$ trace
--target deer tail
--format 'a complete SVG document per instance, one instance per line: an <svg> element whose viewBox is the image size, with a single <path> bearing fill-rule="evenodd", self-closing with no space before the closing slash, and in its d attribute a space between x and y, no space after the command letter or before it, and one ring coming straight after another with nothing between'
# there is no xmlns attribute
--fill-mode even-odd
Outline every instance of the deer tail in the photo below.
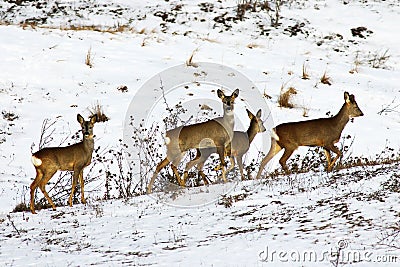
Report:
<svg viewBox="0 0 400 267"><path fill-rule="evenodd" d="M32 162L34 166L38 167L39 166L42 164L42 160L33 155L31 159Z"/></svg>
<svg viewBox="0 0 400 267"><path fill-rule="evenodd" d="M279 137L276 132L275 129L272 129L270 132L271 137L277 141L279 141Z"/></svg>

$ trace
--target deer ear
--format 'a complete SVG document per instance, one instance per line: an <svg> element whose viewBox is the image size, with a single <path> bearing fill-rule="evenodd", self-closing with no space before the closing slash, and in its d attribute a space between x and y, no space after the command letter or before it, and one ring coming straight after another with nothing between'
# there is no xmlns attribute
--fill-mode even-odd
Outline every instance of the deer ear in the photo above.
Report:
<svg viewBox="0 0 400 267"><path fill-rule="evenodd" d="M346 103L350 103L350 97L348 92L345 92L344 95L344 99Z"/></svg>
<svg viewBox="0 0 400 267"><path fill-rule="evenodd" d="M249 118L252 119L254 116L247 108L246 110Z"/></svg>
<svg viewBox="0 0 400 267"><path fill-rule="evenodd" d="M232 97L236 98L237 96L238 98L239 93L239 89L237 89L232 93Z"/></svg>
<svg viewBox="0 0 400 267"><path fill-rule="evenodd" d="M222 90L218 89L217 92L218 97L222 99L225 97L224 92L223 94Z"/></svg>
<svg viewBox="0 0 400 267"><path fill-rule="evenodd" d="M79 114L78 113L77 118L78 122L81 124L85 121L83 117Z"/></svg>
<svg viewBox="0 0 400 267"><path fill-rule="evenodd" d="M260 108L256 114L257 118L261 118L261 110Z"/></svg>
<svg viewBox="0 0 400 267"><path fill-rule="evenodd" d="M97 114L93 114L90 118L90 122L93 124L97 122L97 117L98 119Z"/></svg>

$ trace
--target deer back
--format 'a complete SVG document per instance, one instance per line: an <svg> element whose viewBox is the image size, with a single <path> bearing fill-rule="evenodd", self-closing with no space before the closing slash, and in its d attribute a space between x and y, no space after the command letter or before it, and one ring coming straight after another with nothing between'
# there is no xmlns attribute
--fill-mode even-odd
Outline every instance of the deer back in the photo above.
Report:
<svg viewBox="0 0 400 267"><path fill-rule="evenodd" d="M342 132L349 120L354 117L363 116L362 112L355 101L354 95L350 95L345 91L344 96L345 102L339 112L335 116L328 118L323 118L304 121L286 123L278 125L274 130L278 137L278 144L284 147L291 146L322 146L335 143L339 140Z"/></svg>
<svg viewBox="0 0 400 267"><path fill-rule="evenodd" d="M40 159L40 163L37 167L50 165L54 168L58 170L68 170L72 171L76 168L82 168L87 166L91 163L91 159L94 145L89 142L82 141L82 142L70 146L64 147L54 147L44 148L40 150L33 154L33 157Z"/></svg>
<svg viewBox="0 0 400 267"><path fill-rule="evenodd" d="M196 148L219 147L224 146L228 142L230 142L230 137L226 129L221 124L214 120L212 120L205 122L176 128L167 132L166 134L168 147L176 147L183 152L188 150L192 148Z"/></svg>

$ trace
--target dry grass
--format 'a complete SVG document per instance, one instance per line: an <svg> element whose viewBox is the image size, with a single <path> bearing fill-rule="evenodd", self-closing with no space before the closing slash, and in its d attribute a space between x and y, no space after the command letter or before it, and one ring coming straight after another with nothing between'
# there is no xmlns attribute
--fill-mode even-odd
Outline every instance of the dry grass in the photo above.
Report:
<svg viewBox="0 0 400 267"><path fill-rule="evenodd" d="M85 60L85 64L91 68L93 68L93 55L91 51L91 48L89 48L87 53L86 56Z"/></svg>
<svg viewBox="0 0 400 267"><path fill-rule="evenodd" d="M330 77L328 76L326 70L320 80L321 82L321 83L329 85L329 86L332 85L332 82Z"/></svg>
<svg viewBox="0 0 400 267"><path fill-rule="evenodd" d="M191 54L189 58L186 62L186 66L196 67L198 66L197 64L193 62L193 58L196 53L197 53L199 49L197 47Z"/></svg>
<svg viewBox="0 0 400 267"><path fill-rule="evenodd" d="M305 80L308 80L310 77L307 71L307 67L305 63L303 63L302 70L302 76L301 78Z"/></svg>
<svg viewBox="0 0 400 267"><path fill-rule="evenodd" d="M109 117L105 115L104 110L103 112L103 107L98 103L95 104L95 105L90 108L89 109L90 114L89 118L93 118L91 117L96 116L96 122L105 122L109 120Z"/></svg>
<svg viewBox="0 0 400 267"><path fill-rule="evenodd" d="M361 64L361 62L359 58L359 51L357 51L356 54L353 65L353 68L348 72L352 74L360 72L359 71L359 67Z"/></svg>
<svg viewBox="0 0 400 267"><path fill-rule="evenodd" d="M212 38L211 38L207 36L208 37L199 38L203 41L206 41L212 43L219 43L221 42L216 39Z"/></svg>
<svg viewBox="0 0 400 267"><path fill-rule="evenodd" d="M249 43L247 46L247 48L251 49L258 48L263 48L264 46L260 44L254 43Z"/></svg>
<svg viewBox="0 0 400 267"><path fill-rule="evenodd" d="M303 107L303 112L302 116L304 117L308 117L308 115L310 108L308 107Z"/></svg>
<svg viewBox="0 0 400 267"><path fill-rule="evenodd" d="M263 96L264 98L268 99L272 99L272 98L268 93L267 95L266 89L264 89Z"/></svg>
<svg viewBox="0 0 400 267"><path fill-rule="evenodd" d="M284 91L283 90L284 86L282 84L281 90L281 94L280 94L278 99L278 103L280 107L289 108L293 108L295 104L291 103L291 99L293 95L297 94L297 90L293 87L289 87L288 90Z"/></svg>
<svg viewBox="0 0 400 267"><path fill-rule="evenodd" d="M72 31L94 31L98 32L115 34L116 33L128 32L140 34L145 34L146 30L145 28L138 30L132 26L126 25L117 24L113 26L91 25L65 25L59 26L45 25L41 25L34 22L26 22L18 24L14 24L5 22L0 22L0 25L4 25L7 26L12 25L16 25L20 26L24 29L30 28L33 29L40 28L53 30ZM150 31L152 33L154 32Z"/></svg>
<svg viewBox="0 0 400 267"><path fill-rule="evenodd" d="M147 45L147 41L149 38L149 36L145 36L147 37L143 38L141 45L141 47L143 47Z"/></svg>

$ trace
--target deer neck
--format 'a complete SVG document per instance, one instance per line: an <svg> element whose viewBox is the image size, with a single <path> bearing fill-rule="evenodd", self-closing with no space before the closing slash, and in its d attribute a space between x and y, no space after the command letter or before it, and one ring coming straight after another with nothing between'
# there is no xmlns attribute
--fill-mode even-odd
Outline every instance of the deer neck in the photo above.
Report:
<svg viewBox="0 0 400 267"><path fill-rule="evenodd" d="M247 135L248 137L249 143L251 143L257 134L258 133L255 128L252 121L251 121L250 125L247 131Z"/></svg>
<svg viewBox="0 0 400 267"><path fill-rule="evenodd" d="M338 129L341 133L342 131L348 122L349 120L348 108L347 108L346 104L344 104L338 113L333 117L331 118L334 120L336 127L337 125L336 129Z"/></svg>
<svg viewBox="0 0 400 267"><path fill-rule="evenodd" d="M86 151L87 151L91 154L93 152L94 148L94 141L93 136L88 136L90 137L84 137L82 143Z"/></svg>
<svg viewBox="0 0 400 267"><path fill-rule="evenodd" d="M233 134L234 122L234 114L233 109L228 111L225 108L224 110L224 114L222 118L222 123L225 129L232 134Z"/></svg>

